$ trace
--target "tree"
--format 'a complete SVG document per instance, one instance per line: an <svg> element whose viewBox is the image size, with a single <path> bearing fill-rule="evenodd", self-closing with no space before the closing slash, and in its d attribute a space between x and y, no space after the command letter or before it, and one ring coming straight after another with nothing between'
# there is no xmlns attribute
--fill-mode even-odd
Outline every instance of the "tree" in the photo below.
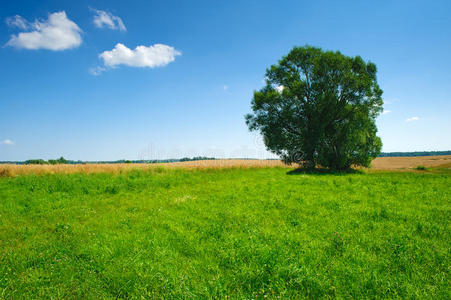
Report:
<svg viewBox="0 0 451 300"><path fill-rule="evenodd" d="M68 163L66 159L63 157L59 157L61 158L57 159L57 163L60 164L67 164Z"/></svg>
<svg viewBox="0 0 451 300"><path fill-rule="evenodd" d="M306 46L293 48L290 53L266 71L266 85L260 90L255 92L251 103L253 114L246 115L246 122L250 130L259 131L263 136L267 149L278 155L288 164L297 163L308 168L320 166L343 171L353 166L369 166L371 162L380 152L382 144L380 138L376 136L377 130L375 120L382 110L382 91L377 83L375 63L365 62L360 56L348 57L339 52L325 51L317 47Z"/></svg>
<svg viewBox="0 0 451 300"><path fill-rule="evenodd" d="M36 164L41 165L48 164L45 160L41 159L33 159L25 161L26 166L27 165L32 164Z"/></svg>
<svg viewBox="0 0 451 300"><path fill-rule="evenodd" d="M52 159L48 160L48 163L53 165L60 164L66 164L69 162L63 157L58 158L60 159Z"/></svg>

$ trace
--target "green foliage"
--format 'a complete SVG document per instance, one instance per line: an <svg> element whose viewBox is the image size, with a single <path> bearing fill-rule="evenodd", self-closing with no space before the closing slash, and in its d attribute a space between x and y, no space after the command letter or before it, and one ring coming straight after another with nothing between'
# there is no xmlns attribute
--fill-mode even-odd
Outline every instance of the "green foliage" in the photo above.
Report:
<svg viewBox="0 0 451 300"><path fill-rule="evenodd" d="M323 51L319 48L307 46L303 47L294 47L289 54L281 59L278 64L271 66L266 73L266 86L254 93L252 104L253 114L246 115L246 122L250 130L258 130L263 136L268 149L281 157L286 163L298 163L310 167L321 166L339 170L349 169L352 165L369 166L372 159L378 156L382 145L380 138L376 136L377 129L374 120L382 110L382 91L376 82L376 66L370 62L366 62L360 57L346 57L339 52Z"/></svg>
<svg viewBox="0 0 451 300"><path fill-rule="evenodd" d="M428 170L425 166L421 165L419 165L414 169L423 171Z"/></svg>
<svg viewBox="0 0 451 300"><path fill-rule="evenodd" d="M415 152L392 152L384 153L384 152L379 154L379 157L403 157L430 156L449 155L451 155L451 151L417 151Z"/></svg>
<svg viewBox="0 0 451 300"><path fill-rule="evenodd" d="M187 161L194 161L211 160L215 160L215 158L204 157L202 156L197 156L199 157L188 158L190 157L185 157L178 160L178 161L182 162Z"/></svg>
<svg viewBox="0 0 451 300"><path fill-rule="evenodd" d="M51 160L46 161L42 159L33 159L25 161L24 163L28 165L29 164L38 164L40 165L49 164L53 165L58 164L66 164L69 162L63 157L59 157L61 158L55 160L49 159Z"/></svg>
<svg viewBox="0 0 451 300"><path fill-rule="evenodd" d="M118 175L107 174L22 176L0 179L0 298L81 298L86 299L109 298L223 298L229 295L231 299L270 298L351 298L360 299L395 298L450 299L449 287L451 252L451 205L450 174L418 173L323 174L287 173L287 169L169 170L160 167L158 170L124 172Z"/></svg>
<svg viewBox="0 0 451 300"><path fill-rule="evenodd" d="M34 164L43 165L48 164L48 162L42 159L33 159L25 161L25 164L29 165L30 164Z"/></svg>
<svg viewBox="0 0 451 300"><path fill-rule="evenodd" d="M58 158L60 159L53 160L49 160L48 163L53 165L58 164L66 164L69 162L63 157Z"/></svg>

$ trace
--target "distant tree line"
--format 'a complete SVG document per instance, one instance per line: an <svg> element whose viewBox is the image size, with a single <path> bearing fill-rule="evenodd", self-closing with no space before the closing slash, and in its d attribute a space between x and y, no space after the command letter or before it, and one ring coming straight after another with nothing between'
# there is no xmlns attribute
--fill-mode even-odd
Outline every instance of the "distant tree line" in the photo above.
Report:
<svg viewBox="0 0 451 300"><path fill-rule="evenodd" d="M179 159L171 159L149 160L127 160L105 161L82 161L80 160L76 161L70 160L66 160L63 156L58 159L50 159L47 161L43 159L32 159L20 162L18 161L0 161L0 163L6 163L32 165L45 165L68 164L121 164L126 163L124 164L132 163L136 164L143 163L164 163L179 162L192 161L211 160L215 160L215 158L202 156L192 157L193 158L186 157Z"/></svg>
<svg viewBox="0 0 451 300"><path fill-rule="evenodd" d="M451 151L418 151L414 152L385 152L387 153L382 152L379 156L380 157L405 157L424 156L432 156L447 155L451 155Z"/></svg>
<svg viewBox="0 0 451 300"><path fill-rule="evenodd" d="M43 165L49 164L48 162L42 159L30 159L32 160L28 160L23 163L29 165L27 164Z"/></svg>
<svg viewBox="0 0 451 300"><path fill-rule="evenodd" d="M46 161L42 159L33 159L25 161L24 164L28 165L30 164L45 165L49 164L51 165L62 164L66 164L69 162L63 157L58 158L60 159L51 159L47 161Z"/></svg>
<svg viewBox="0 0 451 300"><path fill-rule="evenodd" d="M213 160L216 158L212 158L199 156L197 157L190 158L186 157L182 158L178 161L182 162L189 161L194 161L209 160Z"/></svg>
<svg viewBox="0 0 451 300"><path fill-rule="evenodd" d="M0 164L16 164L20 165L27 164L48 165L61 164L104 164L127 163L133 163L137 164L142 163L165 163L176 162L193 161L210 160L214 160L217 158L197 156L199 157L188 158L188 157L177 159L172 159L150 160L128 160L106 161L80 161L82 160L75 161L71 160L67 160L62 157L58 159L53 160L51 159L47 161L42 159L33 159L25 161L0 161ZM432 156L447 155L451 155L451 150L446 151L426 151L404 152L382 152L378 157L402 157L425 156ZM270 158L269 160L277 160L277 158ZM243 159L252 159L250 158L240 158Z"/></svg>

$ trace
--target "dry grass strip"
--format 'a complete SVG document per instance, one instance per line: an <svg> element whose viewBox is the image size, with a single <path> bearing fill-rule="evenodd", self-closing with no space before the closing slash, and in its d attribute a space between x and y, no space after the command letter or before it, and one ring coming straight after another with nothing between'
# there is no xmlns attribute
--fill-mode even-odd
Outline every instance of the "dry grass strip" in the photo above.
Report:
<svg viewBox="0 0 451 300"><path fill-rule="evenodd" d="M245 160L231 159L229 160L216 160L194 161L167 163L145 164L83 164L37 165L22 165L6 164L0 165L0 176L13 176L29 174L48 174L93 173L100 173L104 172L113 173L119 173L123 171L138 169L167 168L201 169L212 168L216 169L223 168L246 168L281 167L288 167L278 160Z"/></svg>
<svg viewBox="0 0 451 300"><path fill-rule="evenodd" d="M24 165L4 164L0 165L0 177L5 176L14 176L28 174L47 174L94 173L100 173L104 172L111 173L118 173L129 170L138 169L167 168L201 169L240 168L250 168L281 167L292 168L295 166L287 166L278 160L250 160L228 159L216 160L194 161L168 163L146 164L88 164L66 165ZM420 165L427 167L436 167L440 166L445 167L451 165L451 155L446 156L401 157L386 157L376 158L372 163L372 170L387 170L400 171L411 170Z"/></svg>

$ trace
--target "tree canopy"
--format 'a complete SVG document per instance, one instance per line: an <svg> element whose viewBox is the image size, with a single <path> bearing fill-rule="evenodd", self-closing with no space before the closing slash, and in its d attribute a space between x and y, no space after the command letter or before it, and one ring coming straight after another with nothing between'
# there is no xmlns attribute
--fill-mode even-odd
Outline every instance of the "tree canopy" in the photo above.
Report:
<svg viewBox="0 0 451 300"><path fill-rule="evenodd" d="M377 82L375 64L363 60L360 56L348 57L339 52L325 51L317 47L306 46L294 48L276 64L266 70L266 85L260 90L255 92L251 103L253 113L246 115L246 122L250 130L259 131L263 136L267 149L278 155L287 163L297 163L307 167L320 166L338 170L347 169L354 165L369 166L372 159L379 155L382 144L380 138L376 136L377 128L374 120L382 110L382 91Z"/></svg>

